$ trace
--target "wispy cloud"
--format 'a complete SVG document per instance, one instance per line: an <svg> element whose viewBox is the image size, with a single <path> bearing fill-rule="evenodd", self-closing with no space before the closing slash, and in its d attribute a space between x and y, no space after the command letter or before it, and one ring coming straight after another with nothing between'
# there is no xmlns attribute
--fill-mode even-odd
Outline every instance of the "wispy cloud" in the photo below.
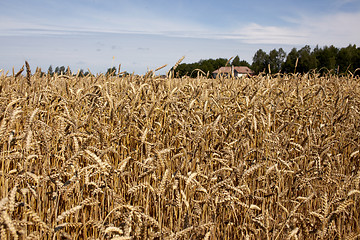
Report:
<svg viewBox="0 0 360 240"><path fill-rule="evenodd" d="M98 15L90 14L87 21L79 21L75 24L73 24L75 20L70 18L61 20L61 24L56 23L56 21L51 19L45 21L38 19L27 21L21 18L7 16L3 17L0 26L0 36L44 35L103 33L149 34L174 37L193 38L224 39L237 39L245 43L258 44L285 44L289 45L312 44L338 44L343 45L351 42L355 43L360 41L360 33L354 28L354 23L360 22L360 12L340 12L317 16L303 15L297 18L287 19L288 23L281 25L266 25L253 22L243 22L235 29L226 28L218 29L203 24L190 21L167 20L161 16L156 16L150 15L130 17L126 14L122 15L107 15L101 12ZM344 4L353 0L340 1Z"/></svg>
<svg viewBox="0 0 360 240"><path fill-rule="evenodd" d="M89 4L80 5L75 1L65 1L65 5L71 7L63 10L61 6L54 6L49 3L38 3L41 7L43 5L55 7L45 11L40 7L41 14L33 13L33 17L28 12L16 11L20 9L9 9L8 12L0 17L0 36L19 36L53 34L114 33L148 34L173 36L185 33L192 33L204 31L207 28L201 23L187 19L173 17L169 17L169 10L163 14L157 14L153 8L148 9L140 8L137 4L131 3L121 2L120 7L113 1L107 1L102 3L101 7L97 7L93 5L89 6ZM115 4L113 7L110 3Z"/></svg>
<svg viewBox="0 0 360 240"><path fill-rule="evenodd" d="M320 16L313 16L303 15L296 19L292 18L290 23L292 27L262 25L255 23L251 23L242 27L230 34L223 34L225 38L239 39L246 43L257 44L275 44L298 45L303 45L307 44L314 45L318 44L323 45L329 45L331 44L343 46L352 43L358 43L360 40L360 33L355 27L354 23L360 22L360 12L352 13L347 13L342 12L333 14Z"/></svg>
<svg viewBox="0 0 360 240"><path fill-rule="evenodd" d="M269 26L264 26L256 23L252 23L248 25L231 34L224 35L225 38L236 39L242 40L243 42L251 44L284 44L288 45L295 44L300 44L306 41L307 35L304 31L298 31L287 27Z"/></svg>

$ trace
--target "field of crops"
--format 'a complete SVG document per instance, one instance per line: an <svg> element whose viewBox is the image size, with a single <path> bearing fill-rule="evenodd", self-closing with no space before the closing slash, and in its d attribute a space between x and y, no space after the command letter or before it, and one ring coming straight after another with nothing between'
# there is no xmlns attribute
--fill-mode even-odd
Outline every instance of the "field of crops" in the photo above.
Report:
<svg viewBox="0 0 360 240"><path fill-rule="evenodd" d="M123 77L100 75L80 78L72 75L41 76L39 72L31 74L29 69L26 75L0 76L0 239L357 239L360 235L360 171L359 167L360 133L360 78L351 76L318 76L315 72L302 75L267 75L238 79L208 79L204 77L176 79L162 78L149 74L142 76L131 75Z"/></svg>

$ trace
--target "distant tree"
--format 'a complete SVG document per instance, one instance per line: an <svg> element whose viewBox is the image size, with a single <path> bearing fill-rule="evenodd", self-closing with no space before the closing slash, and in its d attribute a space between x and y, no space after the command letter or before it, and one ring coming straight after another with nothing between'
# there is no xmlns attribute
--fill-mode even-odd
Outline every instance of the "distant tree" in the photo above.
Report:
<svg viewBox="0 0 360 240"><path fill-rule="evenodd" d="M214 71L220 68L221 67L225 66L228 60L224 58L217 58L214 63Z"/></svg>
<svg viewBox="0 0 360 240"><path fill-rule="evenodd" d="M339 51L340 50L335 47L331 45L330 47L325 46L324 48L320 48L316 46L313 51L312 54L316 59L316 68L317 68L323 73L327 73L327 70L334 70L337 68L337 64L336 59Z"/></svg>
<svg viewBox="0 0 360 240"><path fill-rule="evenodd" d="M267 68L269 63L269 57L267 53L261 49L259 49L255 54L253 58L252 68L255 73L257 74L263 71L266 71Z"/></svg>
<svg viewBox="0 0 360 240"><path fill-rule="evenodd" d="M360 48L359 46L356 50L354 58L354 64L353 69L354 69L353 73L354 73L358 76L360 76ZM356 47L356 45L353 46Z"/></svg>
<svg viewBox="0 0 360 240"><path fill-rule="evenodd" d="M53 69L51 64L48 69L48 74L52 76L54 74Z"/></svg>
<svg viewBox="0 0 360 240"><path fill-rule="evenodd" d="M209 60L200 60L198 63L198 69L200 69L204 72L206 73L212 71L213 65L211 61Z"/></svg>
<svg viewBox="0 0 360 240"><path fill-rule="evenodd" d="M233 60L231 63L232 66L245 66L250 67L250 65L247 61L243 60L240 60L239 56L237 55Z"/></svg>
<svg viewBox="0 0 360 240"><path fill-rule="evenodd" d="M295 65L297 61L298 57L299 59L299 54L296 48L293 48L287 56L282 68L285 73L293 73L295 70Z"/></svg>
<svg viewBox="0 0 360 240"><path fill-rule="evenodd" d="M298 72L304 73L316 68L317 64L316 63L316 59L314 55L312 54L311 53L311 49L309 45L306 45L306 46L299 50L298 55L299 53L299 59L297 69Z"/></svg>
<svg viewBox="0 0 360 240"><path fill-rule="evenodd" d="M176 69L177 74L179 74L179 76L183 76L188 75L190 69L189 64L183 63L181 63L181 65L180 63Z"/></svg>
<svg viewBox="0 0 360 240"><path fill-rule="evenodd" d="M62 67L57 66L55 69L54 73L59 74L57 75L61 75L64 74L66 70L65 66L60 66Z"/></svg>
<svg viewBox="0 0 360 240"><path fill-rule="evenodd" d="M176 76L181 77L185 76L196 77L198 72L194 70L199 69L210 76L212 72L223 66L227 63L227 59L223 58L219 58L217 59L211 59L203 60L203 59L197 62L188 64L187 63L183 63L179 65L176 69Z"/></svg>
<svg viewBox="0 0 360 240"><path fill-rule="evenodd" d="M339 67L340 72L342 73L346 73L347 71L354 72L355 72L356 69L360 67L360 48L356 48L356 45L351 45L351 43L348 47L340 49L337 56L337 63Z"/></svg>
<svg viewBox="0 0 360 240"><path fill-rule="evenodd" d="M307 45L299 50L293 48L288 54L281 48L271 50L268 55L264 50L260 49L254 54L253 61L251 65L244 60L240 60L238 55L232 60L231 65L234 66L251 66L252 70L257 74L263 71L268 72L270 64L270 71L273 73L281 72L288 73L292 73L297 72L304 73L314 69L318 69L323 72L327 72L327 70L337 70L339 68L341 74L348 71L354 72L358 75L360 75L360 48L357 48L356 45L349 45L348 47L339 49L333 46L320 48L317 45L312 51L310 46ZM193 63L183 63L178 66L176 70L176 76L187 76L196 77L198 72L194 69L199 69L206 73L210 73L223 66L227 63L227 59L221 58L216 59L209 59L203 60Z"/></svg>
<svg viewBox="0 0 360 240"><path fill-rule="evenodd" d="M107 75L115 76L116 75L116 71L117 71L116 67L111 67L113 68L108 68L106 74Z"/></svg>
<svg viewBox="0 0 360 240"><path fill-rule="evenodd" d="M317 66L317 61L315 55L311 53L311 49L310 46L306 45L306 46L297 51L297 49L293 48L287 56L286 60L283 66L284 72L286 73L297 72L304 73L316 68Z"/></svg>
<svg viewBox="0 0 360 240"><path fill-rule="evenodd" d="M241 64L239 56L237 55L233 60L231 64L231 65L236 66L242 66L239 64Z"/></svg>
<svg viewBox="0 0 360 240"><path fill-rule="evenodd" d="M286 52L281 48L279 48L279 50L274 49L270 51L269 55L269 59L270 69L272 73L276 73L280 72L283 64L286 57Z"/></svg>
<svg viewBox="0 0 360 240"><path fill-rule="evenodd" d="M61 66L59 69L60 73L59 71L59 74L62 75L65 73L65 68L66 70L65 66Z"/></svg>
<svg viewBox="0 0 360 240"><path fill-rule="evenodd" d="M251 65L245 60L241 60L239 64L239 66L245 66L251 68Z"/></svg>

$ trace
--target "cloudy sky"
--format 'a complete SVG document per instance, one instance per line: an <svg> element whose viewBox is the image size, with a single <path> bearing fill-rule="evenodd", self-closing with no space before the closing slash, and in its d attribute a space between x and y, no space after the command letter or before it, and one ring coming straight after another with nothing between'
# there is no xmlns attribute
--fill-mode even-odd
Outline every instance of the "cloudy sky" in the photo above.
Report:
<svg viewBox="0 0 360 240"><path fill-rule="evenodd" d="M210 58L228 58L237 55L251 64L254 53L260 48L267 52L275 48L283 48L287 53L294 47L300 48L306 45L317 46L333 45L337 47L345 47L353 43L360 47L360 32L357 25L360 21L360 0L254 0L250 1L190 0L64 0L60 1L50 0L0 0L0 69L8 70L20 68L26 59L35 69L36 65L47 71L49 65L58 66L69 66L74 71L89 68L93 73L105 72L108 67L121 65L123 70L142 74L149 69L154 69L165 64L170 64L162 71L167 71L178 59L185 55L185 62L189 63Z"/></svg>

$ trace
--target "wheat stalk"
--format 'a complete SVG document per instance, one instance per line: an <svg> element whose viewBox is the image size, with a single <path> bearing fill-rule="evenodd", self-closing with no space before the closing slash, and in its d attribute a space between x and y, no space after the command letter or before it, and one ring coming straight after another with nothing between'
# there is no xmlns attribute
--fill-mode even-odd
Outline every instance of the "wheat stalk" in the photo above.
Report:
<svg viewBox="0 0 360 240"><path fill-rule="evenodd" d="M19 77L20 75L24 70L24 64L22 67L14 76L15 79Z"/></svg>
<svg viewBox="0 0 360 240"><path fill-rule="evenodd" d="M26 75L27 83L30 87L31 85L31 71L29 63L26 61L25 60L26 71Z"/></svg>
<svg viewBox="0 0 360 240"><path fill-rule="evenodd" d="M18 236L14 223L7 212L8 211L2 211L2 215L1 213L2 218L7 226L13 238L13 239L17 240L18 238Z"/></svg>

